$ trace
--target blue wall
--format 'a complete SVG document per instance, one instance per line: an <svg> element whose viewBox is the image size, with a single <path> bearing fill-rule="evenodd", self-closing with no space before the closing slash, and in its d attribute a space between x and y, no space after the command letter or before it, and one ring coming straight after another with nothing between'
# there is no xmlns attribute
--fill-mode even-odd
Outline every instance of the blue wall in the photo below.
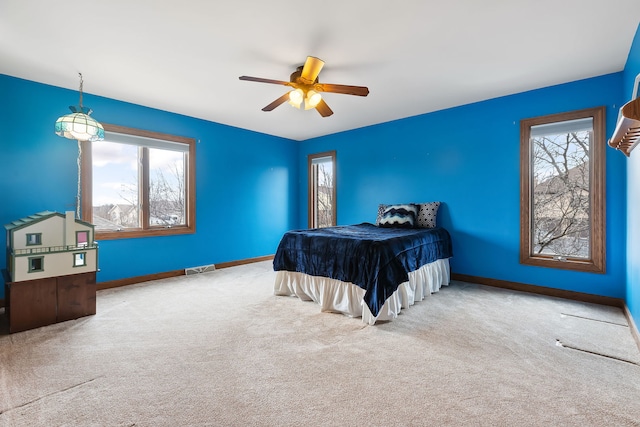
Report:
<svg viewBox="0 0 640 427"><path fill-rule="evenodd" d="M627 178L627 232L626 239L627 251L626 255L627 261L627 284L626 299L627 305L637 325L640 326L640 220L640 176L640 148L636 148L628 159ZM639 25L630 51L624 71L624 102L632 99L634 80L640 72L640 27ZM640 96L640 92L636 95Z"/></svg>
<svg viewBox="0 0 640 427"><path fill-rule="evenodd" d="M449 229L453 237L455 254L451 269L458 273L627 299L636 319L640 317L640 270L634 269L640 259L640 230L636 232L631 218L638 218L640 191L626 190L627 159L620 153L607 148L607 274L584 273L519 265L519 123L521 119L603 105L607 107L607 136L613 132L620 104L629 98L630 81L640 72L638 35L623 72L509 96L314 139L301 143L86 94L84 103L94 109L94 117L103 122L192 137L197 140L197 233L192 235L101 241L99 282L272 254L284 230L307 226L306 155L331 150L337 150L338 224L374 222L378 203L442 200L439 223ZM0 206L0 224L43 210L73 210L76 190L76 143L56 136L52 130L55 119L77 103L77 92L0 75L0 124L5 130L0 141L0 191L4 198ZM631 157L628 182L640 181L640 168ZM629 234L625 221L629 197Z"/></svg>
<svg viewBox="0 0 640 427"><path fill-rule="evenodd" d="M521 265L519 261L520 199L520 120L533 117L599 106L607 106L607 136L613 132L621 99L622 73L604 76L495 99L306 141L301 146L299 169L305 171L307 154L331 150L337 151L338 223L345 224L375 221L378 203L443 201L438 223L449 229L452 235L455 255L451 262L452 272L619 298L625 297L625 222L624 155L607 148L607 244L607 274L596 274ZM299 200L307 200L306 175L300 186ZM301 205L299 224L306 224L306 206Z"/></svg>
<svg viewBox="0 0 640 427"><path fill-rule="evenodd" d="M196 138L196 234L101 241L99 282L273 254L284 231L297 227L298 195L297 142L100 97L85 94L83 103L94 110L93 116L101 122ZM58 117L69 112L67 107L78 103L78 92L0 75L0 127L4 130L0 140L0 225L44 210L59 211L74 210L77 185L77 142L54 135L53 124ZM7 268L4 254L0 259L0 268ZM3 229L0 243L6 247L6 236ZM4 297L1 287L0 298Z"/></svg>

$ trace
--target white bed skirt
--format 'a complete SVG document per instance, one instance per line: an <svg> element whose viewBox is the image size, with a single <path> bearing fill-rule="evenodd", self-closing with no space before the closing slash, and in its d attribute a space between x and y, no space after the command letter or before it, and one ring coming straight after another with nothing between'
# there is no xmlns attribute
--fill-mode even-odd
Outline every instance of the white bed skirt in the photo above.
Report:
<svg viewBox="0 0 640 427"><path fill-rule="evenodd" d="M369 308L363 301L365 290L351 283L324 277L312 276L303 273L284 271L278 271L276 275L274 290L275 295L284 296L296 296L305 301L314 301L320 305L323 312L339 312L351 317L362 317L363 322L372 325L378 320L390 320L395 319L402 308L407 308L431 294L439 291L441 286L448 285L450 280L449 259L442 259L426 265L419 269L409 273L409 280L401 284L393 295L386 300L378 316L373 316Z"/></svg>

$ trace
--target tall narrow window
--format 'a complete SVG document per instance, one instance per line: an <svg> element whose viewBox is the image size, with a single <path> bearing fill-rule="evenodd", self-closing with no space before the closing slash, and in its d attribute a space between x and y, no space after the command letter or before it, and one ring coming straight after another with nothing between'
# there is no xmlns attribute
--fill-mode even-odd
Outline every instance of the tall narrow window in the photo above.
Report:
<svg viewBox="0 0 640 427"><path fill-rule="evenodd" d="M84 220L94 224L97 239L191 233L195 231L195 143L193 139L105 124L105 140L84 144L82 167L82 215Z"/></svg>
<svg viewBox="0 0 640 427"><path fill-rule="evenodd" d="M605 271L605 108L591 109L536 118L521 121L521 238L520 259L523 264L601 273Z"/></svg>
<svg viewBox="0 0 640 427"><path fill-rule="evenodd" d="M309 202L308 206L309 216L309 228L316 228L332 226L336 225L336 182L335 178L336 164L336 151L308 155L309 193Z"/></svg>

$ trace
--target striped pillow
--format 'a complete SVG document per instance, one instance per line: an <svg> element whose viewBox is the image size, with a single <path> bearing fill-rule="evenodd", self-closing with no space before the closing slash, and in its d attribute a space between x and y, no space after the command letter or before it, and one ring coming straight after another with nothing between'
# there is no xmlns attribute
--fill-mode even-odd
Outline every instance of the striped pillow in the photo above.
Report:
<svg viewBox="0 0 640 427"><path fill-rule="evenodd" d="M413 228L414 228L419 206L415 204L401 204L397 205L390 205L386 206L381 216L379 223L379 227Z"/></svg>

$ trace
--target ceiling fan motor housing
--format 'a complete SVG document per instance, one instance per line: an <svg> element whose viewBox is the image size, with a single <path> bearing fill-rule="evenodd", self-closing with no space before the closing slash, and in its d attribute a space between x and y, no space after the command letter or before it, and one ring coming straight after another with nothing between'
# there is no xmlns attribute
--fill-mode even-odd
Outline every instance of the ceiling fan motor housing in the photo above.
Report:
<svg viewBox="0 0 640 427"><path fill-rule="evenodd" d="M299 66L296 71L293 72L290 76L290 82L299 85L310 85L317 84L319 81L317 77L314 81L309 81L306 79L302 77L302 74L303 66Z"/></svg>

